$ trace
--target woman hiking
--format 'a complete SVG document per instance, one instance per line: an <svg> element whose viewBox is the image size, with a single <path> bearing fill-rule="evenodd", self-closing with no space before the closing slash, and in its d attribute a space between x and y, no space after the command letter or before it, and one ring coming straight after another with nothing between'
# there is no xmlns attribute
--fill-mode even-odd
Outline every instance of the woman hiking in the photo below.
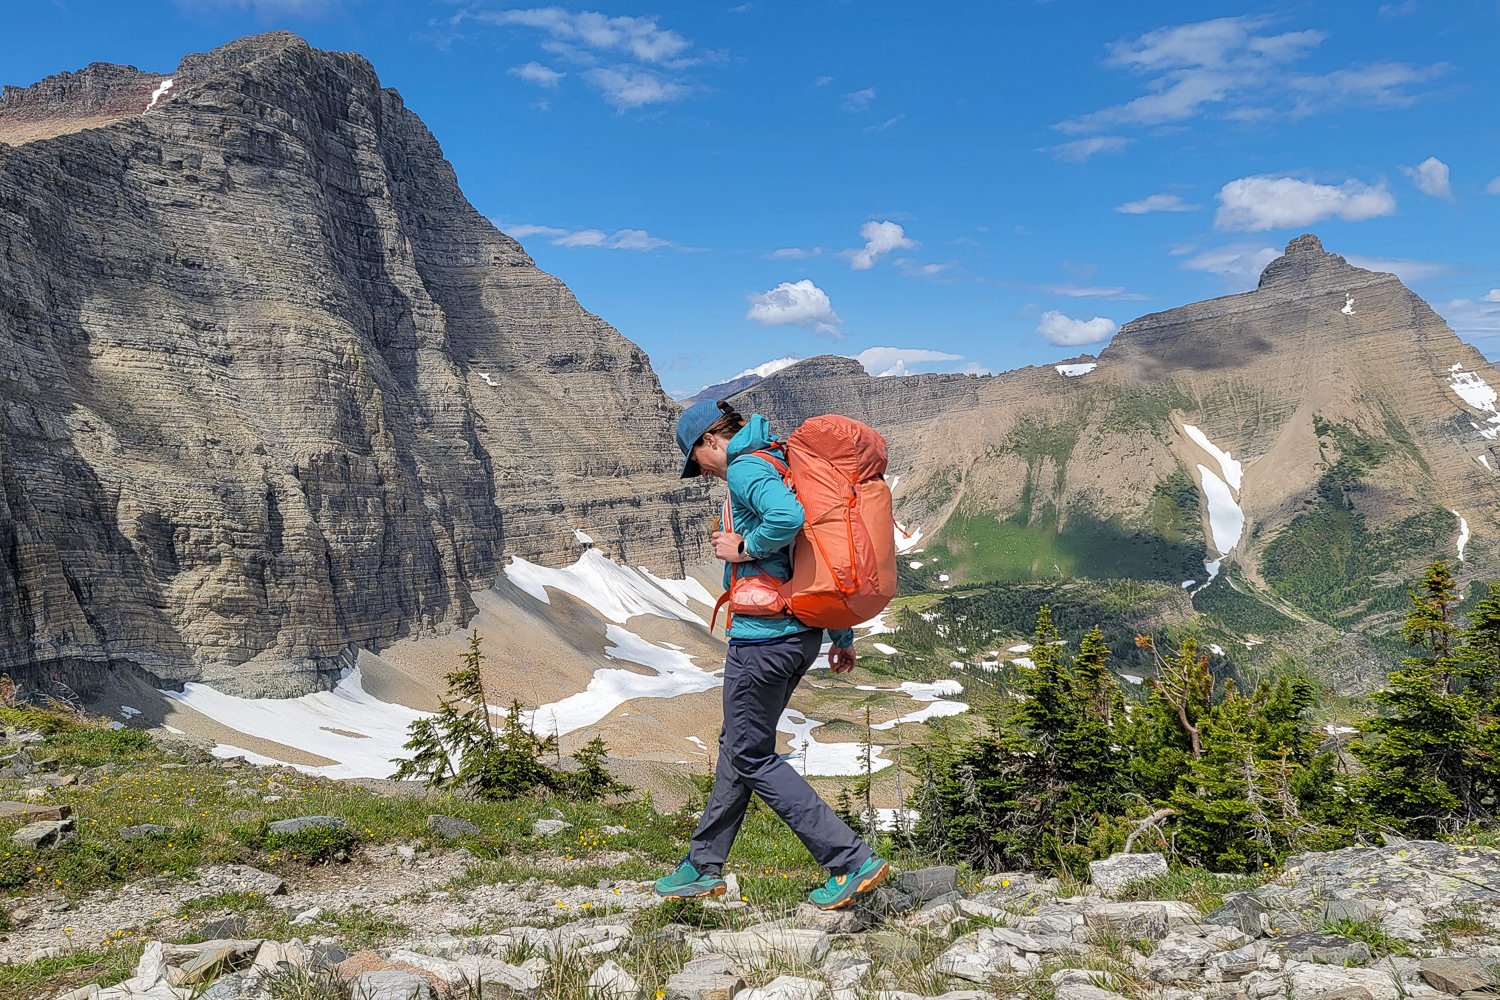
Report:
<svg viewBox="0 0 1500 1000"><path fill-rule="evenodd" d="M776 726L801 678L818 658L823 632L787 615L764 617L735 614L731 623L723 686L723 719L714 787L686 857L675 871L655 882L656 894L673 899L720 895L727 890L722 870L754 791L791 829L831 877L809 897L821 909L839 909L882 883L890 868L828 805L778 752ZM682 478L708 475L727 481L729 522L713 533L715 555L725 562L724 583L727 590L733 578L764 573L784 581L791 577L791 547L804 522L803 508L771 462L752 454L766 449L785 462L785 449L773 438L768 421L757 413L746 420L726 404L702 401L682 413L675 435L685 457ZM850 672L856 664L852 629L830 630L829 666L836 673Z"/></svg>

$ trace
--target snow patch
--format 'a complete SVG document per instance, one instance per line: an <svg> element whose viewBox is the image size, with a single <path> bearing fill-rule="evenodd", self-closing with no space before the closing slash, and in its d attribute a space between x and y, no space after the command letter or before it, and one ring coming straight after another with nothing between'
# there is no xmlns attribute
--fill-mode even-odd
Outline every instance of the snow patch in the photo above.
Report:
<svg viewBox="0 0 1500 1000"><path fill-rule="evenodd" d="M709 607L713 606L715 602L713 595L695 578L689 577L679 580L657 577L644 567L637 567L639 572L657 586L685 605L691 601L695 601ZM663 643L669 646L673 644Z"/></svg>
<svg viewBox="0 0 1500 1000"><path fill-rule="evenodd" d="M409 724L430 714L397 704L380 701L364 691L359 669L347 670L332 691L315 692L295 699L248 699L227 695L201 683L188 682L182 692L162 691L162 695L238 732L332 760L332 765L292 764L299 770L332 778L387 778L395 771L395 761L406 757ZM255 763L282 763L229 745L214 748L215 756L243 756Z"/></svg>
<svg viewBox="0 0 1500 1000"><path fill-rule="evenodd" d="M1346 293L1346 301L1340 312L1347 316L1351 316L1355 315L1354 300L1351 294Z"/></svg>
<svg viewBox="0 0 1500 1000"><path fill-rule="evenodd" d="M924 564L922 561L917 560L909 561L909 567L914 570L921 569Z"/></svg>
<svg viewBox="0 0 1500 1000"><path fill-rule="evenodd" d="M1027 657L1018 657L1010 660L1010 663L1026 668L1031 669L1035 669L1035 664L1033 660Z"/></svg>
<svg viewBox="0 0 1500 1000"><path fill-rule="evenodd" d="M688 741L693 743L702 749L707 749L706 745L701 738L694 736L687 736L686 738Z"/></svg>
<svg viewBox="0 0 1500 1000"><path fill-rule="evenodd" d="M875 813L875 828L881 831L907 833L913 833L921 814L916 809L904 808L876 808Z"/></svg>
<svg viewBox="0 0 1500 1000"><path fill-rule="evenodd" d="M1233 459L1230 453L1219 448L1196 426L1184 424L1184 430L1196 444L1215 459L1219 465L1224 479L1238 493L1242 487L1242 463Z"/></svg>
<svg viewBox="0 0 1500 1000"><path fill-rule="evenodd" d="M867 638L882 634L894 634L895 629L885 624L884 619L887 612L884 610L868 621L853 627L867 630L864 635ZM924 614L924 620L933 620Z"/></svg>
<svg viewBox="0 0 1500 1000"><path fill-rule="evenodd" d="M1353 727L1329 724L1324 727L1324 731L1330 735L1344 735L1357 733L1359 730Z"/></svg>
<svg viewBox="0 0 1500 1000"><path fill-rule="evenodd" d="M964 713L968 710L968 705L961 702L934 700L919 710L889 721L872 725L870 729L884 731L892 729L899 725L919 723L935 718L948 717Z"/></svg>
<svg viewBox="0 0 1500 1000"><path fill-rule="evenodd" d="M1475 460L1489 471L1494 472L1495 470L1489 465L1488 455L1480 455L1475 457Z"/></svg>
<svg viewBox="0 0 1500 1000"><path fill-rule="evenodd" d="M931 682L921 682L907 681L901 683L900 689L915 701L932 701L942 697L960 694L964 690L961 681L948 679Z"/></svg>
<svg viewBox="0 0 1500 1000"><path fill-rule="evenodd" d="M1034 647L1028 643L1021 643L1008 648L1008 652L1017 653L1023 653L1030 652Z"/></svg>
<svg viewBox="0 0 1500 1000"><path fill-rule="evenodd" d="M1068 377L1076 377L1084 375L1094 370L1097 366L1097 362L1089 363L1061 364L1054 366L1056 371L1061 375Z"/></svg>
<svg viewBox="0 0 1500 1000"><path fill-rule="evenodd" d="M489 387L500 387L500 383L496 382L488 372L476 372L485 382Z"/></svg>
<svg viewBox="0 0 1500 1000"><path fill-rule="evenodd" d="M873 645L876 650L885 655L894 655L897 651L895 648L884 643L876 642Z"/></svg>
<svg viewBox="0 0 1500 1000"><path fill-rule="evenodd" d="M1500 412L1497 408L1497 392L1478 373L1466 371L1461 363L1455 363L1450 369L1449 386L1464 402L1474 409L1490 414L1483 426L1477 423L1473 425L1484 438L1491 440L1500 439Z"/></svg>
<svg viewBox="0 0 1500 1000"><path fill-rule="evenodd" d="M1123 681L1124 680L1132 684L1139 685L1144 682L1144 678L1140 675L1128 674L1123 673L1119 675Z"/></svg>
<svg viewBox="0 0 1500 1000"><path fill-rule="evenodd" d="M778 731L789 734L792 751L785 757L799 773L820 776L850 776L864 773L863 748L857 743L820 743L812 731L822 725L823 721L810 719L796 710L785 710L777 724ZM871 746L870 771L880 771L893 763L883 758L884 747Z"/></svg>
<svg viewBox="0 0 1500 1000"><path fill-rule="evenodd" d="M1181 585L1182 589L1190 589L1195 586L1197 581L1191 579L1189 580L1183 581Z"/></svg>
<svg viewBox="0 0 1500 1000"><path fill-rule="evenodd" d="M1218 656L1224 656L1225 654L1223 648L1217 644L1210 644L1209 648L1212 653Z"/></svg>
<svg viewBox="0 0 1500 1000"><path fill-rule="evenodd" d="M139 709L123 704L120 708L120 715L127 720L140 716L143 713Z"/></svg>
<svg viewBox="0 0 1500 1000"><path fill-rule="evenodd" d="M913 528L908 535L906 527L897 520L895 534L895 548L898 553L905 553L915 548L922 536L922 530Z"/></svg>
<svg viewBox="0 0 1500 1000"><path fill-rule="evenodd" d="M574 533L575 540L584 545L593 545L595 543L591 536L579 529L575 528Z"/></svg>
<svg viewBox="0 0 1500 1000"><path fill-rule="evenodd" d="M1464 561L1465 550L1471 536L1469 526L1465 518L1460 515L1455 509L1452 513L1458 518L1459 524L1459 533L1456 544L1457 550L1457 555L1460 562Z"/></svg>
<svg viewBox="0 0 1500 1000"><path fill-rule="evenodd" d="M606 656L649 667L656 671L655 676L621 668L603 668L597 671L584 691L523 714L523 721L539 732L562 735L596 724L625 702L638 698L670 698L710 690L721 685L722 681L715 673L698 668L689 654L654 644L614 623L605 628L609 644L605 651Z"/></svg>
<svg viewBox="0 0 1500 1000"><path fill-rule="evenodd" d="M685 601L680 601L635 571L612 562L597 549L589 549L570 567L555 569L538 565L516 556L504 569L506 575L517 587L543 603L550 603L548 588L562 591L590 605L604 617L617 624L623 624L636 615L647 614L706 625L702 619L687 609Z"/></svg>
<svg viewBox="0 0 1500 1000"><path fill-rule="evenodd" d="M158 102L172 87L176 78L166 78L156 87L145 110L149 112Z"/></svg>
<svg viewBox="0 0 1500 1000"><path fill-rule="evenodd" d="M939 582L944 583L948 583L950 579L949 575L945 574L939 574L938 578Z"/></svg>

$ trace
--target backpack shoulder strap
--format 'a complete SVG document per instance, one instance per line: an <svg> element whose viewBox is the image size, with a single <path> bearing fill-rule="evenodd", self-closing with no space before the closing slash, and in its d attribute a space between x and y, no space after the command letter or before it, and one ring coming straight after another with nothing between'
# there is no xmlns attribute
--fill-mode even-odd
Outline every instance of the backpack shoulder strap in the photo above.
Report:
<svg viewBox="0 0 1500 1000"><path fill-rule="evenodd" d="M768 463L780 474L784 481L789 480L790 474L789 466L782 458L769 449L765 449L747 454L751 456L760 458ZM778 442L775 447L784 450L784 446Z"/></svg>

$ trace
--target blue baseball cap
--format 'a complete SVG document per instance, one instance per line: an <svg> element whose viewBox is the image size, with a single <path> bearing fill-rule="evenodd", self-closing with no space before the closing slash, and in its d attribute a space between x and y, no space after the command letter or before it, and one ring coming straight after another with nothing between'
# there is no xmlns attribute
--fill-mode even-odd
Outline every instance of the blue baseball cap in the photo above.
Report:
<svg viewBox="0 0 1500 1000"><path fill-rule="evenodd" d="M681 479L701 476L701 470L691 456L692 449L708 429L724 415L715 401L705 400L694 404L681 414L677 422L676 429L676 440L685 458Z"/></svg>

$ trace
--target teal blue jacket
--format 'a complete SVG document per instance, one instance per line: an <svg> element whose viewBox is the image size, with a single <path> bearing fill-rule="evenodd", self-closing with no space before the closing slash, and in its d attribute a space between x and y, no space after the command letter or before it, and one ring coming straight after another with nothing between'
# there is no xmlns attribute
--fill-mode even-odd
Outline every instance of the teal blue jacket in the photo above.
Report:
<svg viewBox="0 0 1500 1000"><path fill-rule="evenodd" d="M775 467L763 459L752 457L753 452L772 448L774 439L767 419L755 413L728 444L727 482L734 530L743 537L745 551L754 561L725 565L724 585L727 590L736 564L740 577L765 573L783 580L791 578L791 547L806 518L802 507ZM761 617L736 615L729 632L730 639L759 640L778 638L806 630L807 626L794 617ZM830 641L836 646L852 647L853 629L828 630ZM785 458L779 447L773 450L780 457Z"/></svg>

